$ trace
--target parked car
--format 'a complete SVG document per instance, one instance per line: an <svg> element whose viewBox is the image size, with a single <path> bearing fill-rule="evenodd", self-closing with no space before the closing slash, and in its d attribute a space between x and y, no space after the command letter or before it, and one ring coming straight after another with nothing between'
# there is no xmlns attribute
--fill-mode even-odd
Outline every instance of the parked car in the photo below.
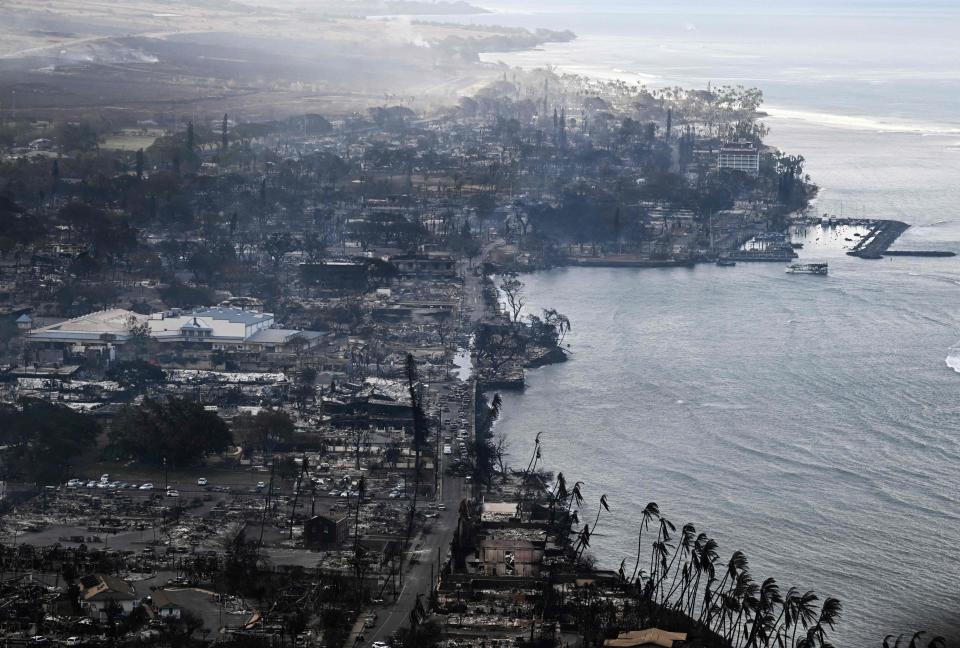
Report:
<svg viewBox="0 0 960 648"><path fill-rule="evenodd" d="M154 489L154 485L153 484L148 482L143 484L139 487L139 490L149 491Z"/></svg>
<svg viewBox="0 0 960 648"><path fill-rule="evenodd" d="M265 482L261 481L258 481L256 487L257 490L261 490L265 488L266 486Z"/></svg>
<svg viewBox="0 0 960 648"><path fill-rule="evenodd" d="M208 482L207 478L203 477L199 478L198 477L197 484L199 486L207 486Z"/></svg>
<svg viewBox="0 0 960 648"><path fill-rule="evenodd" d="M82 641L80 637L72 636L67 638L62 642L64 646L73 647L82 645Z"/></svg>
<svg viewBox="0 0 960 648"><path fill-rule="evenodd" d="M176 490L171 489L166 492L166 496L169 497L173 498L180 497L180 493Z"/></svg>

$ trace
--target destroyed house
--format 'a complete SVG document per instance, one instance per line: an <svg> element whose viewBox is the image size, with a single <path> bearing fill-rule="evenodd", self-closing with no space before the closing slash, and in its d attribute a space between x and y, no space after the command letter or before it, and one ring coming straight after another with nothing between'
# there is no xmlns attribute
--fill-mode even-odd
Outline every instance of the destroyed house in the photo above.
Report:
<svg viewBox="0 0 960 648"><path fill-rule="evenodd" d="M328 290L363 291L368 287L368 269L366 264L349 261L331 261L322 263L304 263L300 265L301 278L304 283L317 286Z"/></svg>
<svg viewBox="0 0 960 648"><path fill-rule="evenodd" d="M454 278L457 274L456 262L453 257L447 254L434 254L410 255L399 255L391 257L390 260L396 267L401 276L429 277L434 278Z"/></svg>
<svg viewBox="0 0 960 648"><path fill-rule="evenodd" d="M340 517L317 515L304 522L304 539L307 546L313 548L330 548L339 546L347 540L349 533L349 521L346 516Z"/></svg>
<svg viewBox="0 0 960 648"><path fill-rule="evenodd" d="M81 603L83 607L91 617L100 620L106 620L111 610L116 610L119 614L127 615L136 607L137 599L135 588L125 580L113 576L102 574L93 574L80 578L80 590Z"/></svg>

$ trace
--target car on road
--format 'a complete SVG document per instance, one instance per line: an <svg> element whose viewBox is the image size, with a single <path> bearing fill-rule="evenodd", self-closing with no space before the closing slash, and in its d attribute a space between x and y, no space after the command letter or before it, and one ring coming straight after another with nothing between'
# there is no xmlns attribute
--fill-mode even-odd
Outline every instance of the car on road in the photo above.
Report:
<svg viewBox="0 0 960 648"><path fill-rule="evenodd" d="M42 635L35 635L35 636L30 637L29 643L35 645L44 645L48 644L50 640L46 637Z"/></svg>
<svg viewBox="0 0 960 648"><path fill-rule="evenodd" d="M207 486L208 482L207 478L203 477L199 477L197 481L197 485L200 486Z"/></svg>
<svg viewBox="0 0 960 648"><path fill-rule="evenodd" d="M155 489L153 484L148 482L143 484L139 487L139 490L147 491Z"/></svg>
<svg viewBox="0 0 960 648"><path fill-rule="evenodd" d="M70 647L75 647L79 646L83 643L81 638L76 636L71 636L63 640L62 645Z"/></svg>
<svg viewBox="0 0 960 648"><path fill-rule="evenodd" d="M266 486L265 482L261 481L258 481L256 487L257 490L261 490L265 488Z"/></svg>
<svg viewBox="0 0 960 648"><path fill-rule="evenodd" d="M168 497L175 498L180 497L180 493L176 490L171 489L166 492L166 496Z"/></svg>

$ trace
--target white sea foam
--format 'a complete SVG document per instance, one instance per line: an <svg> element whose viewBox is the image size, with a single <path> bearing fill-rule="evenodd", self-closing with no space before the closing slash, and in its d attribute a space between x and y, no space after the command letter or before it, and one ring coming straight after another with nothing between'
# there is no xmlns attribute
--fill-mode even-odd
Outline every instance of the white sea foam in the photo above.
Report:
<svg viewBox="0 0 960 648"><path fill-rule="evenodd" d="M945 360L946 365L958 373L960 373L960 347L951 347Z"/></svg>
<svg viewBox="0 0 960 648"><path fill-rule="evenodd" d="M802 121L823 126L853 130L876 132L952 135L960 134L960 126L953 124L893 119L870 116L845 115L841 114L799 110L769 105L764 108L768 114L775 118Z"/></svg>

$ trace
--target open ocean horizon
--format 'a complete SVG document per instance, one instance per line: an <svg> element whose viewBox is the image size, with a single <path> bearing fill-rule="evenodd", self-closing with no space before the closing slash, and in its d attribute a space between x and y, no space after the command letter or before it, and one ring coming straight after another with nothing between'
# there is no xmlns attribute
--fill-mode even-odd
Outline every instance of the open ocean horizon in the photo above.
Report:
<svg viewBox="0 0 960 648"><path fill-rule="evenodd" d="M506 393L498 430L507 434L515 466L526 462L536 434L543 431L543 466L584 483L590 517L605 492L613 512L602 516L592 551L611 570L634 555L641 508L651 500L678 526L689 521L719 541L722 562L737 548L749 556L754 576L840 598L845 611L832 640L838 646L879 646L885 635L925 630L960 639L960 561L952 547L960 535L960 373L960 259L902 258L867 261L845 256L843 231L812 228L800 260L829 260L829 277L785 275L780 264L739 264L732 269L701 265L693 269L558 269L524 276L530 312L555 307L571 319L571 362L529 371L525 393ZM485 55L487 61L634 81L653 87L734 83L764 90L770 144L806 158L806 170L821 189L814 207L820 213L902 220L912 225L893 248L960 251L960 40L955 37L960 7L948 2L729 2L543 2L480 2L495 13L457 20L576 31L578 39L529 51Z"/></svg>

